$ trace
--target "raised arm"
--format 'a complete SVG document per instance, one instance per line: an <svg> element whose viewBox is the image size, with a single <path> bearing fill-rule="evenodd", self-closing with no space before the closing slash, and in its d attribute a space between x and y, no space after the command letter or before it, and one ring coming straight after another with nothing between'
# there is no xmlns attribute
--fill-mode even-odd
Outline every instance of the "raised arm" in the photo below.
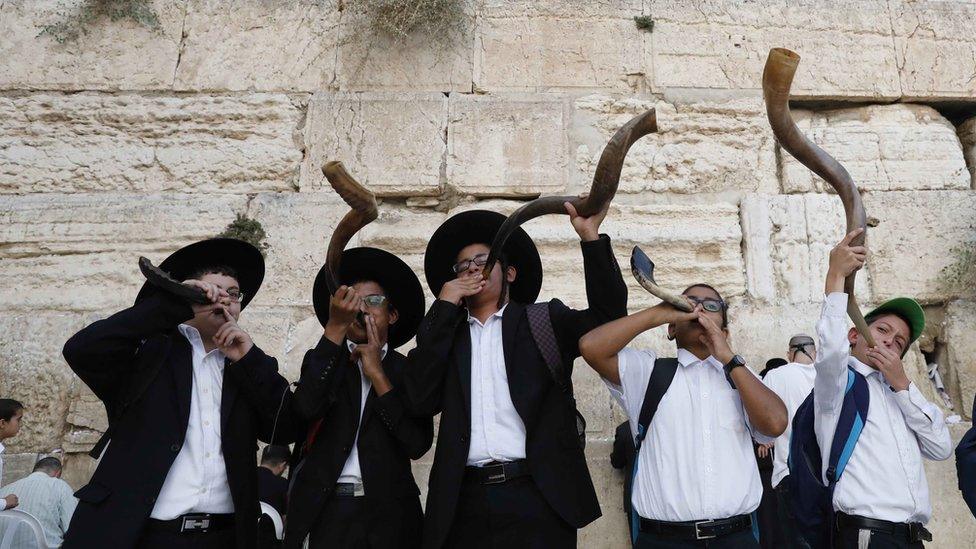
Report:
<svg viewBox="0 0 976 549"><path fill-rule="evenodd" d="M655 306L601 325L584 335L579 342L579 350L586 361L600 376L614 384L620 385L617 354L638 335L643 332L665 324L698 318L698 312L686 313L678 310L669 304L662 303Z"/></svg>

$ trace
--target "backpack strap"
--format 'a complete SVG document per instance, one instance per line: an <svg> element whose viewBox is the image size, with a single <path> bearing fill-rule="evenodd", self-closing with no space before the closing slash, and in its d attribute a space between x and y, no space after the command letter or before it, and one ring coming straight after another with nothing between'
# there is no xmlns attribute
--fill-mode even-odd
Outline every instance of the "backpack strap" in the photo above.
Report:
<svg viewBox="0 0 976 549"><path fill-rule="evenodd" d="M532 304L526 307L526 314L534 341L544 360L556 385L565 393L572 397L573 391L570 375L566 370L551 321L548 303L542 302Z"/></svg>
<svg viewBox="0 0 976 549"><path fill-rule="evenodd" d="M636 478L641 447L650 425L662 399L671 385L679 364L677 358L658 358L655 362L643 400L637 424L637 434L635 438L634 463L629 481L630 485L630 493L633 494L633 485ZM632 540L635 544L639 528L639 521L637 512L631 504L631 528Z"/></svg>
<svg viewBox="0 0 976 549"><path fill-rule="evenodd" d="M828 515L829 535L832 541L834 530L833 496L836 486L850 459L857 442L866 422L870 401L870 393L866 378L849 366L845 394L835 433L831 444L826 473L828 499L827 503L829 511Z"/></svg>

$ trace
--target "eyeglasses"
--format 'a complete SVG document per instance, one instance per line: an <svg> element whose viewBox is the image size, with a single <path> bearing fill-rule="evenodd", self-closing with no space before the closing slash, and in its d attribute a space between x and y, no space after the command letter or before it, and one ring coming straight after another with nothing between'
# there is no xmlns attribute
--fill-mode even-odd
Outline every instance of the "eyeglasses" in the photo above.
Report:
<svg viewBox="0 0 976 549"><path fill-rule="evenodd" d="M242 292L238 291L227 291L227 294L231 301L234 302L241 303L246 295Z"/></svg>
<svg viewBox="0 0 976 549"><path fill-rule="evenodd" d="M719 312L723 310L726 304L722 300L713 298L700 298L693 296L686 295L684 297L694 304L700 304L705 311L710 312Z"/></svg>
<svg viewBox="0 0 976 549"><path fill-rule="evenodd" d="M472 264L481 267L485 266L488 258L488 254L479 254L470 259L460 261L452 266L452 271L457 275L469 269Z"/></svg>
<svg viewBox="0 0 976 549"><path fill-rule="evenodd" d="M377 294L372 294L363 297L362 300L366 305L368 307L373 308L377 308L383 305L387 301L387 297L385 295Z"/></svg>

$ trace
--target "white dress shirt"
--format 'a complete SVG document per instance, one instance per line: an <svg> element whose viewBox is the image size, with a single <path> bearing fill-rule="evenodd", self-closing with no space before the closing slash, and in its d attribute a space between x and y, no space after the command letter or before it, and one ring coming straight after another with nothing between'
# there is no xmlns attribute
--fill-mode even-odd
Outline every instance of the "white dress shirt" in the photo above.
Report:
<svg viewBox="0 0 976 549"><path fill-rule="evenodd" d="M768 372L763 380L765 385L779 396L787 408L789 420L785 432L775 439L773 451L773 470L770 484L775 488L789 473L787 462L793 418L797 409L809 395L813 388L816 371L812 364L802 364L793 362L776 368Z"/></svg>
<svg viewBox="0 0 976 549"><path fill-rule="evenodd" d="M719 519L750 513L758 507L763 492L752 443L751 429L737 391L730 386L721 363L712 356L703 361L684 349L678 349L679 366L668 390L661 401L637 457L637 473L632 494L632 506L644 518L671 522ZM641 407L657 355L652 351L627 348L618 353L620 386L604 380L611 392L630 417L631 435L636 436ZM756 438L768 442L772 439L756 432Z"/></svg>
<svg viewBox="0 0 976 549"><path fill-rule="evenodd" d="M359 422L359 426L357 428L355 440L336 483L362 483L362 476L358 452L358 439L362 416L368 396L372 387L370 379L363 373L362 361L357 361L358 369L360 375L361 385L361 392ZM385 358L388 349L388 345L384 344L381 350L381 361ZM354 342L347 340L347 347L351 353L357 346Z"/></svg>
<svg viewBox="0 0 976 549"><path fill-rule="evenodd" d="M506 304L483 324L469 313L468 319L471 341L471 409L470 442L467 465L480 466L493 461L507 462L526 458L526 428L511 399L504 356L502 332L503 314Z"/></svg>
<svg viewBox="0 0 976 549"><path fill-rule="evenodd" d="M819 342L814 393L816 410L815 421L816 436L823 455L824 473L827 467L830 449L845 394L848 364L866 377L870 398L868 417L848 463L835 489L833 503L835 511L895 522L916 522L927 523L931 515L929 492L921 457L943 461L953 453L951 439L940 410L924 398L913 383L908 389L896 392L891 389L880 372L850 356L847 315L847 294L831 293L826 298L817 328Z"/></svg>
<svg viewBox="0 0 976 549"><path fill-rule="evenodd" d="M169 520L190 512L213 513L234 513L234 506L229 486L222 448L221 431L221 402L225 355L217 349L206 352L199 332L191 326L182 323L178 328L190 343L192 350L192 380L189 418L184 443L169 471L150 515L154 519Z"/></svg>
<svg viewBox="0 0 976 549"><path fill-rule="evenodd" d="M67 529L78 501L73 495L73 490L64 480L50 476L44 472L37 471L0 489L0 498L13 493L18 496L19 502L17 509L31 514L37 519L41 526L49 547L59 547L62 543L64 533Z"/></svg>

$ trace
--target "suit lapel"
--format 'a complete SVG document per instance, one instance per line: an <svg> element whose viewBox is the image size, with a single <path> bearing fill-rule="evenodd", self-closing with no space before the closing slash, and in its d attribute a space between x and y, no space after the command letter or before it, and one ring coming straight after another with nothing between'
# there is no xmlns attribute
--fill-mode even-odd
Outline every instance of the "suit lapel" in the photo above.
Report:
<svg viewBox="0 0 976 549"><path fill-rule="evenodd" d="M185 431L189 419L192 387L192 348L186 337L177 332L172 336L173 340L171 359L171 370L173 377L176 396L175 403L180 421L180 427Z"/></svg>
<svg viewBox="0 0 976 549"><path fill-rule="evenodd" d="M515 345L518 326L524 316L524 306L514 302L509 302L503 314L502 323L502 334L505 365L509 388L509 392L516 409L525 422L522 403L521 394L517 389L525 387L519 380L519 374L523 371L517 367L517 357L515 353Z"/></svg>
<svg viewBox="0 0 976 549"><path fill-rule="evenodd" d="M455 354L459 373L459 379L463 395L465 405L465 409L469 418L471 417L471 363L472 359L471 350L471 331L467 320L460 322L456 336Z"/></svg>
<svg viewBox="0 0 976 549"><path fill-rule="evenodd" d="M229 359L225 359L223 375L220 409L221 419L221 430L222 436L226 431L227 425L238 391L238 386L233 376L228 374L233 367Z"/></svg>

